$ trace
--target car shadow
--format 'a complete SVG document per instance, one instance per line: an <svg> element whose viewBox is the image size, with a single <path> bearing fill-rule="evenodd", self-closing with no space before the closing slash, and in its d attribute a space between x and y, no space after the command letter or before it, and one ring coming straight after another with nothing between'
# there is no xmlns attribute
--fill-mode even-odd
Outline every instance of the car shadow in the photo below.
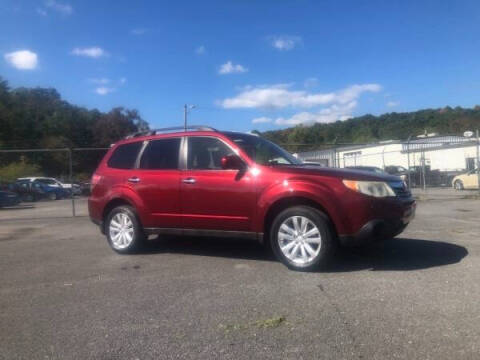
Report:
<svg viewBox="0 0 480 360"><path fill-rule="evenodd" d="M339 250L331 263L325 270L327 272L342 272L355 271L369 269L373 271L408 271L424 269L458 263L468 255L468 251L465 247L447 242L406 238L394 238L381 243L373 244L363 247L347 249L343 249Z"/></svg>
<svg viewBox="0 0 480 360"><path fill-rule="evenodd" d="M465 247L447 242L406 238L396 238L384 242L357 248L339 248L329 263L320 270L320 272L344 272L364 270L383 271L407 271L424 269L452 264L460 262L469 253ZM207 238L202 237L161 237L149 241L149 245L141 254L154 254L159 253L182 254L213 257L220 257L249 260L276 261L272 254L256 241L241 239Z"/></svg>

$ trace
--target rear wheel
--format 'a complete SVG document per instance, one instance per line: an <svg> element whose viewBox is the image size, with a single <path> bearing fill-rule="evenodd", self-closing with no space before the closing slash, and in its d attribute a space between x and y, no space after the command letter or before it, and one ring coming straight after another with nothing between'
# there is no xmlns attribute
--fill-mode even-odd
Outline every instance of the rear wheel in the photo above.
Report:
<svg viewBox="0 0 480 360"><path fill-rule="evenodd" d="M134 209L132 207L123 205L115 208L108 215L105 225L105 231L109 243L113 250L122 254L132 253L139 250L144 244L146 239L141 226Z"/></svg>
<svg viewBox="0 0 480 360"><path fill-rule="evenodd" d="M454 184L454 188L457 190L463 190L464 188L463 182L460 180L456 180Z"/></svg>
<svg viewBox="0 0 480 360"><path fill-rule="evenodd" d="M310 271L326 263L332 250L333 244L333 240L328 219L325 214L313 208L305 206L295 206L287 209L278 214L273 223L270 232L270 240L273 251L279 260L292 270L305 271Z"/></svg>

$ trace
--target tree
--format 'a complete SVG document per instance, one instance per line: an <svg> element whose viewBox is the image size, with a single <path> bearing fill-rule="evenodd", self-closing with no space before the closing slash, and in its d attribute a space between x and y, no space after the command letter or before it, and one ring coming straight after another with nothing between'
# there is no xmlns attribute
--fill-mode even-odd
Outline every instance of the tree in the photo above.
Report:
<svg viewBox="0 0 480 360"><path fill-rule="evenodd" d="M10 89L7 82L0 77L0 147L6 149L98 147L106 147L131 133L148 129L148 123L143 120L137 110L127 109L121 107L113 109L107 113L75 106L61 99L60 95L54 88L24 88ZM37 165L42 173L55 176L64 175L68 172L67 152L56 152L54 153L30 153L25 155L25 162ZM87 153L74 157L75 172L92 173L105 151L98 152ZM19 163L22 156L18 153L0 154L0 167L5 171L3 167L13 163Z"/></svg>

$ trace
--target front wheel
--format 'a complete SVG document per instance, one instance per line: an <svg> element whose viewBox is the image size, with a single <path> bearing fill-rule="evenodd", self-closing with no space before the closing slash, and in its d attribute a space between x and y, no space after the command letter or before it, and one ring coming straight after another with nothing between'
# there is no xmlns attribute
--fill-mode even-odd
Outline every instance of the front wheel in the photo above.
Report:
<svg viewBox="0 0 480 360"><path fill-rule="evenodd" d="M140 223L133 208L129 206L120 206L113 209L108 216L105 224L105 228L108 241L113 250L122 254L133 253L139 250L144 245L145 237Z"/></svg>
<svg viewBox="0 0 480 360"><path fill-rule="evenodd" d="M327 262L333 247L333 238L328 219L326 215L319 211L313 208L305 206L295 206L287 209L278 214L273 223L270 230L270 240L272 248L277 258L288 267L293 270L304 271L310 271L323 265Z"/></svg>

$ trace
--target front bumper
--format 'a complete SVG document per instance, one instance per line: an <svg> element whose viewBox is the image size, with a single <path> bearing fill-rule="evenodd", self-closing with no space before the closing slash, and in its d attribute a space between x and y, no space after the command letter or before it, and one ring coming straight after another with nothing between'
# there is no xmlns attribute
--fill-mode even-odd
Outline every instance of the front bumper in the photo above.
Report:
<svg viewBox="0 0 480 360"><path fill-rule="evenodd" d="M358 246L373 242L383 241L394 237L403 232L410 222L415 216L416 208L416 204L414 201L404 212L402 218L392 219L375 219L368 222L356 233L351 235L339 235L339 241L342 246Z"/></svg>

